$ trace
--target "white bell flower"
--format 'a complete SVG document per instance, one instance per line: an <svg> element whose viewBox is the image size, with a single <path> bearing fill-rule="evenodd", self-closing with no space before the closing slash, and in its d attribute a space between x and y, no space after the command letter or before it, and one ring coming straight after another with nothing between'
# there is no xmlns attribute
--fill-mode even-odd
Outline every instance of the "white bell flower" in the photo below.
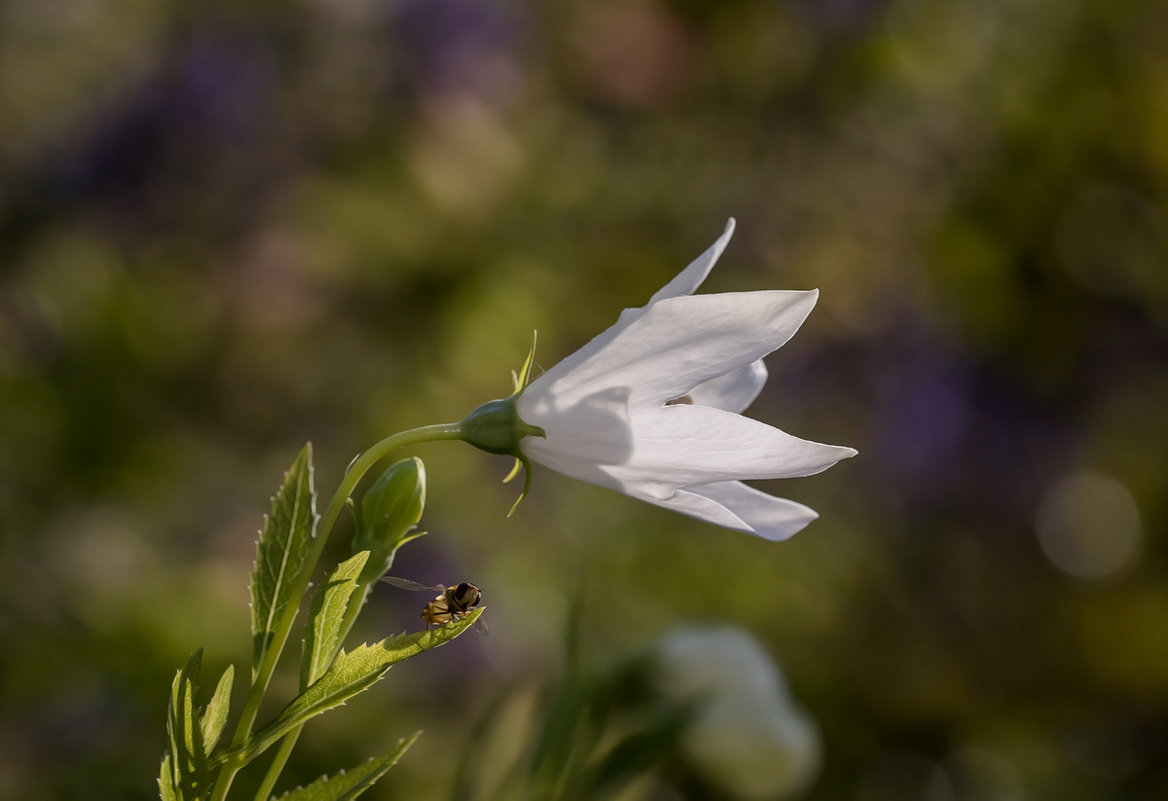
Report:
<svg viewBox="0 0 1168 801"><path fill-rule="evenodd" d="M624 309L617 323L513 395L514 409L523 427L518 455L573 477L703 520L772 540L785 540L819 516L807 506L754 489L742 481L813 475L856 453L853 449L803 440L741 414L758 395L768 377L762 358L788 341L814 307L819 291L762 291L693 295L726 247L735 227L732 218L720 239L640 308Z"/></svg>
<svg viewBox="0 0 1168 801"><path fill-rule="evenodd" d="M657 686L663 696L680 701L693 700L700 704L680 743L689 766L731 798L747 801L776 801L797 795L816 778L821 764L821 740L818 726L790 695L779 666L750 634L736 627L682 628L667 635L658 646Z"/></svg>

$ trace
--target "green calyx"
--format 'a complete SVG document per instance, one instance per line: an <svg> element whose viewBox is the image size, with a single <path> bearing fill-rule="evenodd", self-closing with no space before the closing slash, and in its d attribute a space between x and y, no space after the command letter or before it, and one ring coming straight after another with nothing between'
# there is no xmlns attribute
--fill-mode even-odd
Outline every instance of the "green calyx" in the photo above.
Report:
<svg viewBox="0 0 1168 801"><path fill-rule="evenodd" d="M520 456L519 442L526 436L546 436L542 428L526 424L519 417L515 406L516 394L507 398L494 400L483 404L468 414L460 424L464 441L482 450L496 454Z"/></svg>
<svg viewBox="0 0 1168 801"><path fill-rule="evenodd" d="M474 410L459 424L462 439L473 446L490 453L513 456L524 462L519 446L523 438L529 436L546 437L546 432L540 427L530 425L521 420L516 409L516 402L529 383L536 345L536 336L533 331L533 342L522 368L517 374L513 372L514 392L506 398L489 401Z"/></svg>
<svg viewBox="0 0 1168 801"><path fill-rule="evenodd" d="M530 488L532 472L530 462L520 449L520 441L527 436L547 437L543 428L525 423L518 415L516 403L529 381L535 350L535 337L520 373L513 375L515 387L513 393L506 398L489 401L476 408L461 421L459 427L463 441L489 453L513 456L516 460L515 467L503 482L509 482L523 466L525 474L524 489L508 516L513 513Z"/></svg>

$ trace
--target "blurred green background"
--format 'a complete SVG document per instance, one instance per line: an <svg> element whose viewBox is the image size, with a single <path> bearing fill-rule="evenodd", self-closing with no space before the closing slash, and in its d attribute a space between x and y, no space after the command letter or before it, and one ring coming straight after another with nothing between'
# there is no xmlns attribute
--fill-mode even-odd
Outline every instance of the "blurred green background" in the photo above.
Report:
<svg viewBox="0 0 1168 801"><path fill-rule="evenodd" d="M301 443L311 439L325 500L354 453L399 428L458 419L480 402L506 394L536 327L545 368L647 298L737 218L739 231L705 291L820 287L820 304L794 340L768 360L772 380L750 414L802 437L857 447L861 455L821 475L765 487L815 507L823 518L785 545L721 530L543 471L513 520L506 462L451 443L419 448L430 477L428 537L403 549L394 572L424 582L474 581L484 589L491 630L404 665L361 700L309 726L288 782L356 763L419 727L427 733L368 798L445 798L445 766L470 743L464 723L507 687L557 676L565 611L579 597L582 652L592 661L645 646L679 622L737 621L761 638L823 734L822 770L803 798L835 801L1168 798L1168 591L1165 528L1168 469L1168 5L1151 1L799 0L520 3L497 0L306 0L302 2L0 1L0 758L0 796L16 799L151 798L164 741L164 709L173 671L201 645L207 676L250 658L246 583L262 513ZM367 639L414 627L422 599L384 588L360 623Z"/></svg>

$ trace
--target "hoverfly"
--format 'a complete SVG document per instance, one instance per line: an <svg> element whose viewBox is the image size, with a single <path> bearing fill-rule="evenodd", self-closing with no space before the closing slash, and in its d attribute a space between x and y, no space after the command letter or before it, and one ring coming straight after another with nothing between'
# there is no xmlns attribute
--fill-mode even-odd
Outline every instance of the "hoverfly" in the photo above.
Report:
<svg viewBox="0 0 1168 801"><path fill-rule="evenodd" d="M466 616L470 610L479 605L482 599L482 593L476 585L466 582L448 587L441 585L427 585L398 577L384 576L380 580L399 588L414 591L427 591L439 594L422 609L421 617L428 629L432 626L446 624L460 619ZM486 623L480 617L473 626L482 633L487 633Z"/></svg>

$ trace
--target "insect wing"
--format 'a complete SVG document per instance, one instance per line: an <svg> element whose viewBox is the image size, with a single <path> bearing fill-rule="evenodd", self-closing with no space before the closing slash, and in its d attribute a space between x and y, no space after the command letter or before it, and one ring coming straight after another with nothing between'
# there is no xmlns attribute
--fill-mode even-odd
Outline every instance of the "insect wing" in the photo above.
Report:
<svg viewBox="0 0 1168 801"><path fill-rule="evenodd" d="M383 576L380 580L402 589L414 591L425 591L439 593L444 593L446 589L443 585L426 585L403 578L391 576Z"/></svg>

